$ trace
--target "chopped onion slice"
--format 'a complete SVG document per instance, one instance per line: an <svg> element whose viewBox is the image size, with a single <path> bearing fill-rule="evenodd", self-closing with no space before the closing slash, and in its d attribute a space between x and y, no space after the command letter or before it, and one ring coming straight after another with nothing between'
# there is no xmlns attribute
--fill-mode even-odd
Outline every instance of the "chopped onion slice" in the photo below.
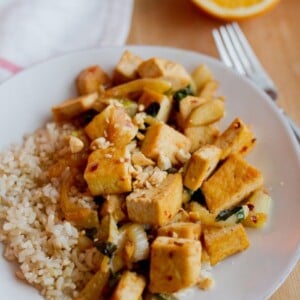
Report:
<svg viewBox="0 0 300 300"><path fill-rule="evenodd" d="M142 260L147 259L149 255L149 244L148 240L147 235L142 225L138 224L129 224L126 230L128 240L132 241L134 246L134 251L132 257L132 262L136 262Z"/></svg>

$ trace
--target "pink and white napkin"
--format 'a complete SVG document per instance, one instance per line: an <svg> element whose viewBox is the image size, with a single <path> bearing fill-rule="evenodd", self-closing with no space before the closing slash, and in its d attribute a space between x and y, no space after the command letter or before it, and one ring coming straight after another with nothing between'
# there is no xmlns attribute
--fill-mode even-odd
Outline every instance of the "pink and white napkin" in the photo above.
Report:
<svg viewBox="0 0 300 300"><path fill-rule="evenodd" d="M94 48L102 46L115 46L124 44L126 40L130 27L133 7L133 0L0 0L0 82L37 62L68 52L83 49Z"/></svg>

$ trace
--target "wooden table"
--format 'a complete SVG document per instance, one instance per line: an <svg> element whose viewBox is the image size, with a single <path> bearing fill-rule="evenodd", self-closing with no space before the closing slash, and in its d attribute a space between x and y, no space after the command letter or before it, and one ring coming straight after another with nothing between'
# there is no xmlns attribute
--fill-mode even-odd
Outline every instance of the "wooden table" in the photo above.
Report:
<svg viewBox="0 0 300 300"><path fill-rule="evenodd" d="M279 103L298 124L300 124L300 0L283 0L275 9L264 16L242 22L240 24L258 56L278 87L280 92ZM200 52L211 56L218 57L210 30L224 23L204 14L193 6L188 0L136 0L133 15L132 25L127 44L136 44L170 46L182 48ZM300 261L284 283L271 298L271 300L293 300L300 299Z"/></svg>

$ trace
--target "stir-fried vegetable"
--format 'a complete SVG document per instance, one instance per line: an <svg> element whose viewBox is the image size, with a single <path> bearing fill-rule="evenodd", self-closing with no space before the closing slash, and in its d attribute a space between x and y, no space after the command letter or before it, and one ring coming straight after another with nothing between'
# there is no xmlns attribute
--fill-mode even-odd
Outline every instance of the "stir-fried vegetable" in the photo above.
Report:
<svg viewBox="0 0 300 300"><path fill-rule="evenodd" d="M242 206L238 206L231 209L227 209L220 212L216 217L216 221L224 221L226 220L233 215L236 215L237 220L237 224L238 223L245 219L245 215L244 210Z"/></svg>
<svg viewBox="0 0 300 300"><path fill-rule="evenodd" d="M116 245L108 241L100 241L95 243L95 247L103 254L111 258L115 251L116 251L117 247Z"/></svg>
<svg viewBox="0 0 300 300"><path fill-rule="evenodd" d="M160 93L164 93L171 89L171 84L167 81L162 79L152 78L143 78L141 79L137 79L114 87L107 90L105 94L108 97L116 97L120 96L123 97L128 94L136 92L141 91L145 88L149 88Z"/></svg>
<svg viewBox="0 0 300 300"><path fill-rule="evenodd" d="M110 275L109 258L105 255L102 261L100 268L85 286L76 299L77 300L93 300L100 299L100 297L105 287L108 282Z"/></svg>
<svg viewBox="0 0 300 300"><path fill-rule="evenodd" d="M70 171L65 177L62 182L60 196L60 203L62 211L66 220L71 222L80 228L93 228L98 227L99 224L97 211L89 208L85 208L71 201L69 197L69 193L72 185L75 179L75 174Z"/></svg>

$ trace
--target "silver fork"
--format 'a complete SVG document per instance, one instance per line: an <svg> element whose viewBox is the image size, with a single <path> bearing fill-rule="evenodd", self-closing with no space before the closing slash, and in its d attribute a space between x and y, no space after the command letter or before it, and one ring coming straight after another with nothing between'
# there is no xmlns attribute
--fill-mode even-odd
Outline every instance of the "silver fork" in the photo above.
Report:
<svg viewBox="0 0 300 300"><path fill-rule="evenodd" d="M262 66L246 38L237 23L233 23L222 26L218 29L213 29L213 37L221 59L227 66L234 69L239 73L246 76L254 82L259 87L263 90L275 101L277 100L278 96L277 88ZM282 108L278 107L282 113L295 134L298 143L300 143L300 129L292 119L284 112Z"/></svg>

